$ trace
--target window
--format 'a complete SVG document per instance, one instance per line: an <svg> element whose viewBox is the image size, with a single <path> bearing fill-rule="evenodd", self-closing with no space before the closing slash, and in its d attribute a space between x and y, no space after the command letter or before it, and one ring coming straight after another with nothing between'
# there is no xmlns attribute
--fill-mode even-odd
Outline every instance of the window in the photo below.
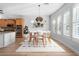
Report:
<svg viewBox="0 0 79 59"><path fill-rule="evenodd" d="M52 22L53 28L52 26L53 30L53 33L56 33L56 19L53 19Z"/></svg>
<svg viewBox="0 0 79 59"><path fill-rule="evenodd" d="M70 36L70 21L71 23L70 18L70 12L68 11L64 13L63 26L63 34L67 36Z"/></svg>
<svg viewBox="0 0 79 59"><path fill-rule="evenodd" d="M61 24L62 26L61 20L61 16L58 16L57 21L57 34L61 34Z"/></svg>
<svg viewBox="0 0 79 59"><path fill-rule="evenodd" d="M79 38L79 8L73 8L73 21L72 22L73 26L73 30L72 37L77 38Z"/></svg>

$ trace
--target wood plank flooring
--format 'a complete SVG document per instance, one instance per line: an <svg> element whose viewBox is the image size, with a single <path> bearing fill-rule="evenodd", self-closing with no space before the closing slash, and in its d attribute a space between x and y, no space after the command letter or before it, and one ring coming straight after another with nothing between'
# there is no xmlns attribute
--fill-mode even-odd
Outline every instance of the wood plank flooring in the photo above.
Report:
<svg viewBox="0 0 79 59"><path fill-rule="evenodd" d="M0 48L0 56L77 56L77 54L76 54L67 47L65 46L61 43L57 41L56 41L62 48L66 50L66 52L39 52L41 53L37 52L32 52L26 53L28 52L23 53L25 52L19 53L21 52L16 52L16 49L20 46L19 42L20 44L20 39L24 39L22 38L16 38L19 40L17 41L16 42L12 44L7 47L3 48Z"/></svg>

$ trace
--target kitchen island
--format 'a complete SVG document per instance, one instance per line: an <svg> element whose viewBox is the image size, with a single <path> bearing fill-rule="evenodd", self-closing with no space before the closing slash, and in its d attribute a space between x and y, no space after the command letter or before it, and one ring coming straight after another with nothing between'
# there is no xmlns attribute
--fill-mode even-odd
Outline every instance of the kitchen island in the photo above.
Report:
<svg viewBox="0 0 79 59"><path fill-rule="evenodd" d="M0 48L6 47L11 44L15 42L15 32L9 31L4 31L0 32Z"/></svg>

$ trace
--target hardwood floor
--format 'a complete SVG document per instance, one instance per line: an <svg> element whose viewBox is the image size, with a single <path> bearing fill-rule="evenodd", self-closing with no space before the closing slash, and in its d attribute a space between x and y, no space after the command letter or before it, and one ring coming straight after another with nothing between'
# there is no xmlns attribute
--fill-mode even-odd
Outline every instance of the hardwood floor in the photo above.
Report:
<svg viewBox="0 0 79 59"><path fill-rule="evenodd" d="M77 54L76 54L67 47L63 45L64 44L57 42L59 41L56 41L62 48L66 50L66 52L39 52L41 53L37 52L28 52L30 53L24 52L26 53L22 52L23 53L16 52L16 49L20 46L19 42L20 44L20 41L16 41L16 42L12 44L7 47L3 48L0 48L0 56L77 56ZM17 38L19 40L24 38Z"/></svg>

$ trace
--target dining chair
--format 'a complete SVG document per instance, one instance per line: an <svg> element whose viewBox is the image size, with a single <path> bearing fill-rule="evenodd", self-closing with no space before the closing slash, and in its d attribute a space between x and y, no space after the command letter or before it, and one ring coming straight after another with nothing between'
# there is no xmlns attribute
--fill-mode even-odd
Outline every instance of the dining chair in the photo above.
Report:
<svg viewBox="0 0 79 59"><path fill-rule="evenodd" d="M34 32L34 36L33 41L34 47L38 47L38 32Z"/></svg>
<svg viewBox="0 0 79 59"><path fill-rule="evenodd" d="M49 33L48 32L46 36L49 42L50 44L51 42L51 34Z"/></svg>
<svg viewBox="0 0 79 59"><path fill-rule="evenodd" d="M43 40L42 38L43 45L45 48L46 42L46 33L43 33Z"/></svg>
<svg viewBox="0 0 79 59"><path fill-rule="evenodd" d="M37 33L39 34L38 37L38 44L41 39L42 41L43 47L45 47L46 43L46 33L42 32Z"/></svg>
<svg viewBox="0 0 79 59"><path fill-rule="evenodd" d="M32 34L32 32L30 32L29 35L29 42L31 42L33 37Z"/></svg>

